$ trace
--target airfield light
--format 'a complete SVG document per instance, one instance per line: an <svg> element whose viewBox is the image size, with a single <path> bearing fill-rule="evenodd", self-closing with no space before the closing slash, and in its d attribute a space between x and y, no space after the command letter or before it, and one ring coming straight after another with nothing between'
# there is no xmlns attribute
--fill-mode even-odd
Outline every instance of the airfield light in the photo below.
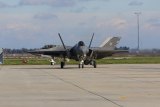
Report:
<svg viewBox="0 0 160 107"><path fill-rule="evenodd" d="M137 43L138 41L137 45L138 44L137 50L139 54L140 45L139 42L140 41L139 28L140 28L139 25L139 15L142 13L140 12L135 12L135 14L137 17L137 29L138 39Z"/></svg>

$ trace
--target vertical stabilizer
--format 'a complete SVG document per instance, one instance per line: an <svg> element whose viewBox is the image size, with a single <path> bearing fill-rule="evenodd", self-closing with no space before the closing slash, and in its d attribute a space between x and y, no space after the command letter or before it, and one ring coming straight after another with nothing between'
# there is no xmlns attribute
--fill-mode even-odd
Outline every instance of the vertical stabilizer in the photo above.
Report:
<svg viewBox="0 0 160 107"><path fill-rule="evenodd" d="M111 37L107 39L99 46L101 47L111 49L115 49L116 46L119 42L121 38L119 37Z"/></svg>

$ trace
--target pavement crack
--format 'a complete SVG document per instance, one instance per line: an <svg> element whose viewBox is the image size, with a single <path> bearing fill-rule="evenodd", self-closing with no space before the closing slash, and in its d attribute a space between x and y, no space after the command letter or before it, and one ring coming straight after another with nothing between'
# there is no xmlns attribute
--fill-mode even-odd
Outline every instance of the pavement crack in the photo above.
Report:
<svg viewBox="0 0 160 107"><path fill-rule="evenodd" d="M82 90L86 92L99 97L103 99L108 102L112 102L111 103L118 106L119 107L125 107L119 104L114 101L112 101L112 100L101 95L97 93L86 89L72 82L71 82L59 77L59 76L52 74L51 74L47 72L47 74L51 76L52 75L53 76L59 80L63 81L65 83L69 84Z"/></svg>

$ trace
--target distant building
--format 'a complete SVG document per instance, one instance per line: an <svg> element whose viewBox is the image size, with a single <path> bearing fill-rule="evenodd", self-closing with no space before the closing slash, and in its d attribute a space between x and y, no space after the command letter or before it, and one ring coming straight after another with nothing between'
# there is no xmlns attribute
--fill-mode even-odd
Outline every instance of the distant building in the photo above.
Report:
<svg viewBox="0 0 160 107"><path fill-rule="evenodd" d="M0 64L3 64L3 50L4 49L0 48Z"/></svg>

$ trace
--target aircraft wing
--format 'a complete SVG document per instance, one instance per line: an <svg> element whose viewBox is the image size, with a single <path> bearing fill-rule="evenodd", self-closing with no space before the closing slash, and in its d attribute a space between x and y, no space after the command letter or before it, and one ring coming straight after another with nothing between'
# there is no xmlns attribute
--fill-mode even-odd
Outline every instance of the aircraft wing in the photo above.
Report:
<svg viewBox="0 0 160 107"><path fill-rule="evenodd" d="M106 57L111 56L114 54L119 53L128 53L128 50L110 50L106 48L103 48L100 47L96 48L92 48L92 49L94 52L95 55L96 53L97 59L101 59Z"/></svg>
<svg viewBox="0 0 160 107"><path fill-rule="evenodd" d="M66 55L66 51L63 47L60 46L56 47L55 47L47 49L40 49L36 50L27 52L35 55L47 55L57 57L64 55ZM70 49L72 47L67 47L67 49Z"/></svg>

